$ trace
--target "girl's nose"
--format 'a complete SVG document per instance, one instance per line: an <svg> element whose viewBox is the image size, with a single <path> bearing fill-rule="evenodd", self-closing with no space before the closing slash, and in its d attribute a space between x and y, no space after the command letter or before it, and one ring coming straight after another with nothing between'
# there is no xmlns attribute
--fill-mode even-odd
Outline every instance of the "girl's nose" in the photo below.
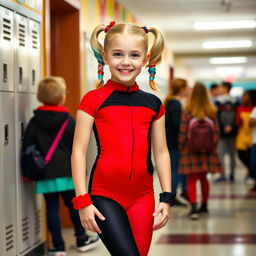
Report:
<svg viewBox="0 0 256 256"><path fill-rule="evenodd" d="M130 56L124 56L122 59L122 60L121 64L124 65L129 65L130 64L129 57Z"/></svg>

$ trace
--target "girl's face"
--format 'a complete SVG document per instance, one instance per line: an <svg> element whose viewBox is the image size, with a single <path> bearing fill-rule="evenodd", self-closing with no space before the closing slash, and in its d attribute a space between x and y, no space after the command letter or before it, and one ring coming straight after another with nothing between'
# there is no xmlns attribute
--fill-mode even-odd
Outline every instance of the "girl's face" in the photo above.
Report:
<svg viewBox="0 0 256 256"><path fill-rule="evenodd" d="M242 103L246 105L251 103L251 100L249 96L248 92L244 92L243 96L242 97Z"/></svg>
<svg viewBox="0 0 256 256"><path fill-rule="evenodd" d="M141 71L141 68L146 64L147 60L147 56L143 42L143 38L137 35L134 35L126 33L124 34L120 34L114 35L112 39L107 47L107 51L103 53L103 57L104 61L109 67L111 74L111 78L113 81L127 85L127 86L135 84L135 80Z"/></svg>

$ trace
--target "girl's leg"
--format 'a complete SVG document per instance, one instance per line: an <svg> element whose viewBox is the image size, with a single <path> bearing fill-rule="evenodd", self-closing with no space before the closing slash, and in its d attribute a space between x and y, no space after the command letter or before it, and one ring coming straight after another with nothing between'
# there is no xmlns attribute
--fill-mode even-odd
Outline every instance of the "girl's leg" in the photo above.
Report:
<svg viewBox="0 0 256 256"><path fill-rule="evenodd" d="M62 197L66 206L68 207L71 219L74 226L75 232L75 236L77 237L81 237L85 235L85 231L81 224L80 219L78 212L78 211L73 208L73 203L72 205L71 201L75 195L75 191L73 190L67 190L69 191L65 191L61 192Z"/></svg>
<svg viewBox="0 0 256 256"><path fill-rule="evenodd" d="M127 215L125 211L121 205L115 201L109 198L95 195L91 195L93 203L98 210L102 213L106 220L102 221L96 218L97 223L102 232L99 236L112 256L140 256L131 228Z"/></svg>
<svg viewBox="0 0 256 256"><path fill-rule="evenodd" d="M196 182L198 178L198 174L190 174L188 175L187 176L187 190L190 203L192 204L196 203Z"/></svg>
<svg viewBox="0 0 256 256"><path fill-rule="evenodd" d="M154 199L154 195L155 194L151 193L142 197L135 201L133 205L128 208L127 213L133 233L136 242L140 255L140 256L144 256L148 255L148 253L150 246L152 237L153 227L154 220L153 215L155 204Z"/></svg>
<svg viewBox="0 0 256 256"><path fill-rule="evenodd" d="M202 196L202 203L206 203L208 202L209 194L209 183L207 177L207 173L205 172L201 173L200 174L201 190Z"/></svg>
<svg viewBox="0 0 256 256"><path fill-rule="evenodd" d="M46 211L47 225L52 237L52 242L55 248L65 250L64 247L64 241L62 237L61 230L61 224L59 214L59 193L45 193L44 196L46 204Z"/></svg>
<svg viewBox="0 0 256 256"><path fill-rule="evenodd" d="M193 220L195 220L199 218L199 216L197 206L197 202L196 189L197 191L196 184L198 178L199 180L199 174L195 173L196 174L191 174L187 175L187 188L189 200L191 204L191 209L189 213L189 218Z"/></svg>

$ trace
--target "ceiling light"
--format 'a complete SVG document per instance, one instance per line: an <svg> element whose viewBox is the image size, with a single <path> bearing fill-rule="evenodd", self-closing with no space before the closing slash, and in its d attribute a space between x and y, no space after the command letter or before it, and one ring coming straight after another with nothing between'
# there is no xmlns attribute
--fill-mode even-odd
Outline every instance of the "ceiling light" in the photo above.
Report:
<svg viewBox="0 0 256 256"><path fill-rule="evenodd" d="M203 48L208 49L225 48L234 48L247 47L251 47L252 45L252 41L250 40L241 40L237 41L207 41L203 43Z"/></svg>
<svg viewBox="0 0 256 256"><path fill-rule="evenodd" d="M240 66L235 66L233 67L227 66L225 67L219 67L215 68L215 72L216 72L223 75L237 74L242 73L244 72L244 68Z"/></svg>
<svg viewBox="0 0 256 256"><path fill-rule="evenodd" d="M210 64L238 64L245 63L247 62L247 58L245 57L212 57L214 58L210 58L209 61Z"/></svg>
<svg viewBox="0 0 256 256"><path fill-rule="evenodd" d="M195 22L194 24L194 28L197 30L209 30L234 29L253 28L255 28L256 26L256 21L254 20L238 20L234 21L219 21L209 22L211 21L203 22Z"/></svg>

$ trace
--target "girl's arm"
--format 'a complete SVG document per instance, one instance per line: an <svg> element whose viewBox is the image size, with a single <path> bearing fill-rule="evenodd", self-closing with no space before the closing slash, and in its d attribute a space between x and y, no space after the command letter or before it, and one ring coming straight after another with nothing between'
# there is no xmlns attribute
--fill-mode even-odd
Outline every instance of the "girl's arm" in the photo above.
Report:
<svg viewBox="0 0 256 256"><path fill-rule="evenodd" d="M72 168L72 174L75 186L76 196L87 194L86 189L86 156L88 148L92 127L94 122L94 118L85 112L80 110L79 109L77 113L76 124L71 160ZM101 233L101 231L98 226L95 220L95 215L97 215L101 220L105 219L101 213L92 204L88 206L80 209L79 212L82 225L85 229L90 230L94 232Z"/></svg>
<svg viewBox="0 0 256 256"><path fill-rule="evenodd" d="M163 192L171 192L171 169L170 158L166 142L165 125L165 120L164 116L152 123L152 136L153 154L155 162L157 172L162 191ZM161 227L165 226L167 222L170 217L169 213L170 211L170 204L161 202L158 206L153 215L156 216L160 213L163 214L161 218L153 227L154 230L160 229Z"/></svg>

